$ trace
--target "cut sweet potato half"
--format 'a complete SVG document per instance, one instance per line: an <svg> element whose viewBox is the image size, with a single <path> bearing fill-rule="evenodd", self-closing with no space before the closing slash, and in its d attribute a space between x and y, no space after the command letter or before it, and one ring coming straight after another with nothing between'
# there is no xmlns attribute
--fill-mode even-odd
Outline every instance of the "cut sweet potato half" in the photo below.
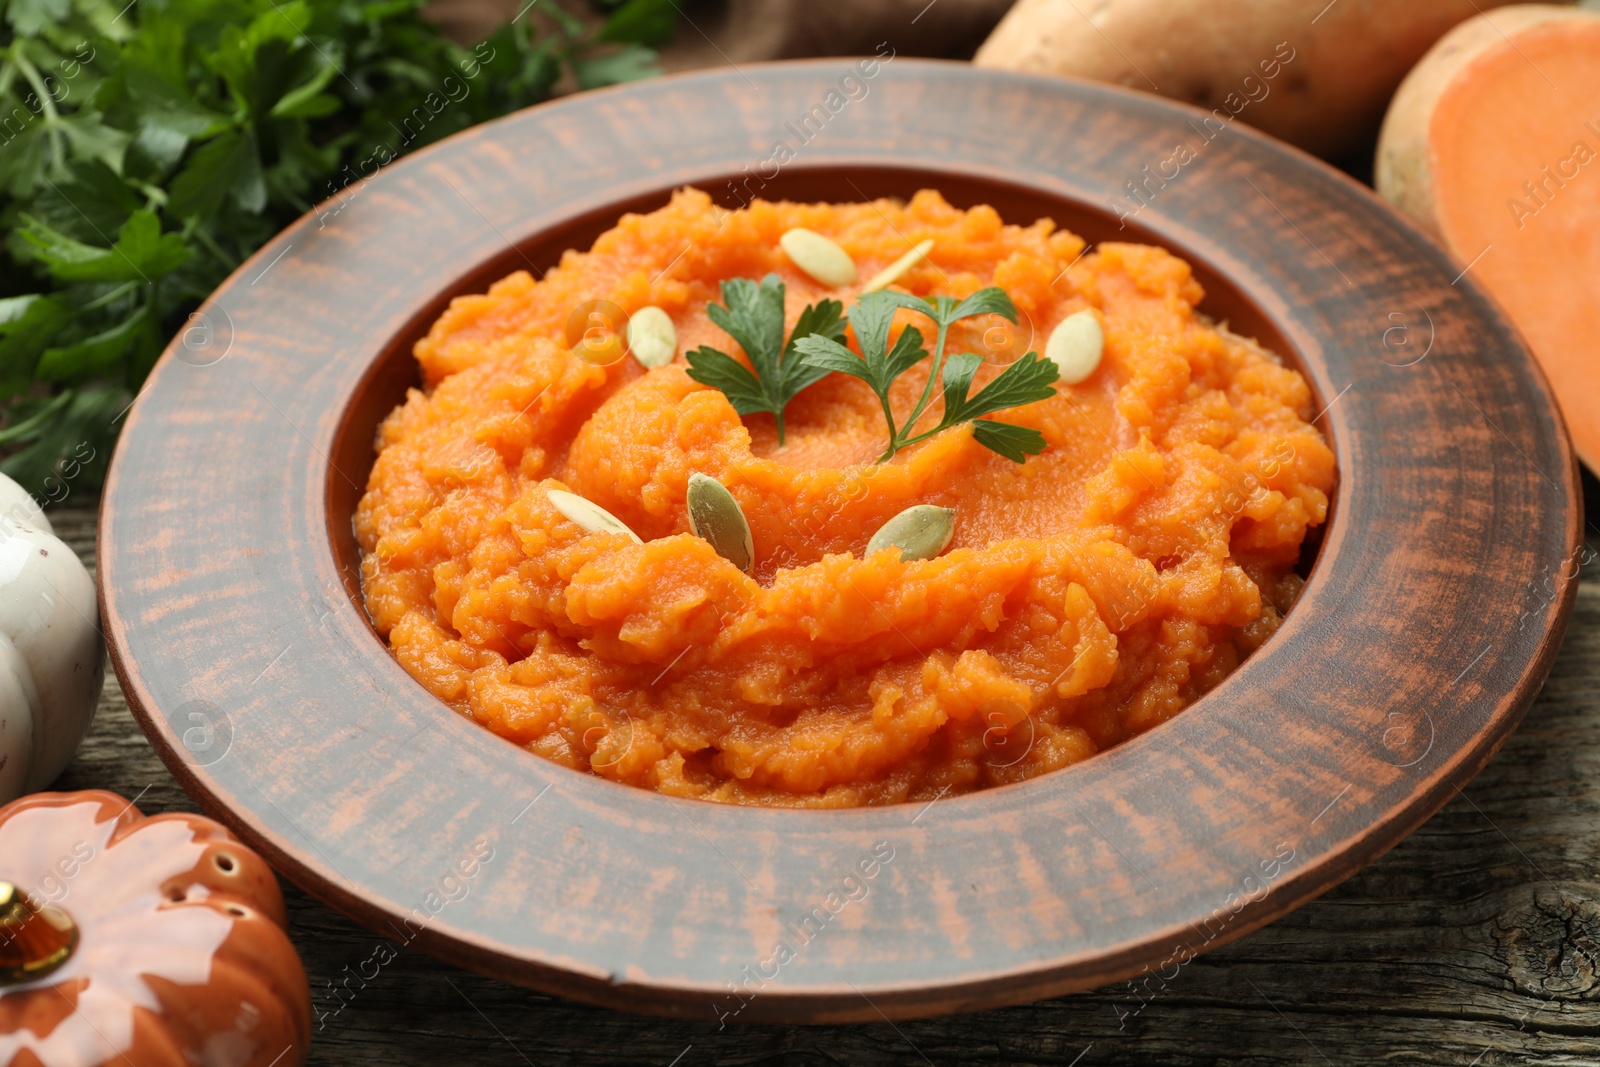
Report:
<svg viewBox="0 0 1600 1067"><path fill-rule="evenodd" d="M1380 193L1440 238L1463 266L1496 297L1524 335L1551 382L1582 460L1600 471L1600 354L1595 324L1600 315L1600 12L1533 4L1499 9L1463 24L1444 37L1404 81L1391 106L1379 142L1375 179Z"/></svg>

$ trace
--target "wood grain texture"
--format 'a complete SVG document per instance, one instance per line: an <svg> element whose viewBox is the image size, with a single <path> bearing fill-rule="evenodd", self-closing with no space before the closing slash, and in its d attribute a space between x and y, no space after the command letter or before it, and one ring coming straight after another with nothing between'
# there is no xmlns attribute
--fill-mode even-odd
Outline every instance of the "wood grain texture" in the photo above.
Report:
<svg viewBox="0 0 1600 1067"><path fill-rule="evenodd" d="M310 1063L320 1066L379 1063L408 1067L460 1061L491 1067L561 1064L630 1067L725 1065L740 1067L903 1067L956 1064L1056 1067L1154 1063L1216 1065L1395 1063L1491 1067L1594 1064L1600 1023L1600 572L1581 585L1571 629L1549 681L1522 725L1482 774L1416 833L1342 885L1272 925L1194 961L1144 1007L1126 984L973 1016L846 1026L733 1026L719 1031L715 1021L669 1020L596 1008L493 981L414 952L402 953L373 981L337 996L330 988L373 955L374 935L288 885L292 936L311 976L318 1019ZM58 789L114 787L152 812L196 810L135 725L110 675L94 729ZM59 533L92 565L94 512L72 504L51 514Z"/></svg>
<svg viewBox="0 0 1600 1067"><path fill-rule="evenodd" d="M536 269L627 207L661 202L672 187L740 174L810 101L823 99L849 65L832 60L681 77L579 97L490 124L411 157L280 235L218 291L203 311L229 324L231 350L197 352L176 343L127 419L100 521L102 609L123 688L162 757L185 788L302 887L406 945L521 984L626 1008L705 1018L848 1021L982 1008L1100 984L1147 969L1171 971L1326 891L1416 828L1483 765L1524 713L1551 664L1577 587L1570 573L1581 523L1574 462L1542 381L1501 316L1443 254L1356 184L1280 145L1238 129L1208 143L1130 230L1197 262L1217 311L1298 358L1326 407L1344 481L1307 591L1277 637L1213 693L1165 726L1058 775L928 806L814 813L743 809L678 801L588 778L537 759L443 709L386 654L353 598L345 530L376 420L405 386L403 350L447 297L520 265ZM930 183L1013 210L1036 205L1095 240L1119 232L1104 204L1145 164L1166 158L1192 111L1113 89L897 59L762 192L821 198L902 193ZM859 903L829 904L845 873L885 849L891 855ZM1430 329L1428 345L1392 346L1394 318Z"/></svg>

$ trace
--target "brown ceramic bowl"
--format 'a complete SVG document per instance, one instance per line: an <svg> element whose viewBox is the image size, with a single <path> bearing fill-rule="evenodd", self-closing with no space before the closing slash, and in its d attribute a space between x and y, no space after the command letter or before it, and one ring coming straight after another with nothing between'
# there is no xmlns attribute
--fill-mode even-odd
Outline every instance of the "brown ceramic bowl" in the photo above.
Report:
<svg viewBox="0 0 1600 1067"><path fill-rule="evenodd" d="M103 611L118 676L152 743L192 795L302 887L389 938L514 982L617 1007L739 1021L871 1019L973 1009L1049 996L1151 971L1170 978L1193 955L1256 928L1326 890L1416 828L1486 762L1516 724L1548 672L1571 607L1581 520L1575 461L1543 380L1507 321L1442 251L1351 180L1236 123L1206 142L1201 112L1112 88L895 58L823 123L785 166L763 163L852 67L835 59L693 74L580 96L475 129L389 167L289 228L233 275L169 349L130 416L106 486L100 532ZM653 208L684 183L721 195L750 173L764 196L844 201L938 187L956 204L991 203L1012 222L1047 215L1088 238L1156 241L1192 261L1209 294L1204 310L1298 362L1326 406L1319 419L1342 466L1337 502L1303 596L1280 632L1221 686L1169 723L1086 763L1029 782L926 805L819 812L716 806L623 787L547 763L441 706L392 659L359 605L351 515L371 465L374 426L418 379L408 349L450 299L519 268L543 269L630 210ZM1145 182L1147 205L1119 228L1127 182ZM1169 162L1181 141L1198 149L1175 173ZM843 881L866 858L872 878Z"/></svg>

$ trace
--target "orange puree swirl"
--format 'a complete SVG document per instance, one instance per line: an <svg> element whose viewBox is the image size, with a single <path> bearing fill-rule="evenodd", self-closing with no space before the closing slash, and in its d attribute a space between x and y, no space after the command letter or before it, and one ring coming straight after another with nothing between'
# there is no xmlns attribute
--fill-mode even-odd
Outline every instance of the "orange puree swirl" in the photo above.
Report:
<svg viewBox="0 0 1600 1067"><path fill-rule="evenodd" d="M1153 246L1085 243L1046 220L1009 226L987 205L958 211L932 190L901 203L761 203L727 213L690 188L653 214L625 216L587 252L570 252L540 281L519 270L481 294L457 298L415 349L425 382L381 426L376 463L356 518L367 608L402 665L443 702L536 754L582 771L672 795L751 804L842 806L912 801L1020 780L1077 762L1167 720L1218 683L1275 631L1302 584L1294 569L1307 531L1325 520L1335 475L1333 452L1310 423L1312 395L1301 375L1195 312L1203 294L1185 262ZM912 294L961 296L997 284L1016 302L1020 326L978 320L955 327L949 350L986 354L975 389L1073 313L1091 307L1104 321L1105 357L1089 380L999 417L1043 432L1049 447L1020 465L981 447L962 425L874 465L887 437L879 402L861 381L833 373L791 402L781 449L769 414L741 419L721 392L688 379L683 354L701 344L740 353L705 314L723 279L779 274L786 284L788 326L807 303L856 295L823 287L789 263L777 239L799 225L834 239L869 278L920 240L934 239L930 256L895 283ZM674 362L648 371L631 359L596 367L566 349L569 314L591 299L667 311L680 340ZM756 560L748 576L689 532L685 486L696 471L716 477L736 496L752 528ZM861 557L869 537L900 510L925 502L955 509L954 540L938 559L904 563L894 550ZM552 487L576 492L616 515L645 541L581 530L548 502ZM909 412L926 380L926 362L896 382L894 407ZM927 321L901 311L897 329Z"/></svg>

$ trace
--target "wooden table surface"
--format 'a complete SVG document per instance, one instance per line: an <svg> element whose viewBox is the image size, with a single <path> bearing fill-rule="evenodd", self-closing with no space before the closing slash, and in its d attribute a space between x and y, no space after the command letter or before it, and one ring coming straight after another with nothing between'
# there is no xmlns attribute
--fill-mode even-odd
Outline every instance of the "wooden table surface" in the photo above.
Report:
<svg viewBox="0 0 1600 1067"><path fill-rule="evenodd" d="M1418 832L1354 878L1276 923L1195 960L1168 981L1153 979L977 1015L847 1026L719 1026L715 1020L669 1020L593 1008L479 977L407 949L363 983L381 939L286 884L292 935L311 980L315 1016L312 1064L635 1065L812 1065L1092 1064L1600 1064L1600 564L1586 568L1570 630L1549 682L1524 723L1486 770ZM146 813L198 809L153 754L110 674L92 732L56 789L105 788L135 798ZM79 495L51 513L58 533L93 566L95 501ZM1589 514L1600 515L1600 490L1584 475ZM1600 536L1590 524L1590 550L1600 549Z"/></svg>

